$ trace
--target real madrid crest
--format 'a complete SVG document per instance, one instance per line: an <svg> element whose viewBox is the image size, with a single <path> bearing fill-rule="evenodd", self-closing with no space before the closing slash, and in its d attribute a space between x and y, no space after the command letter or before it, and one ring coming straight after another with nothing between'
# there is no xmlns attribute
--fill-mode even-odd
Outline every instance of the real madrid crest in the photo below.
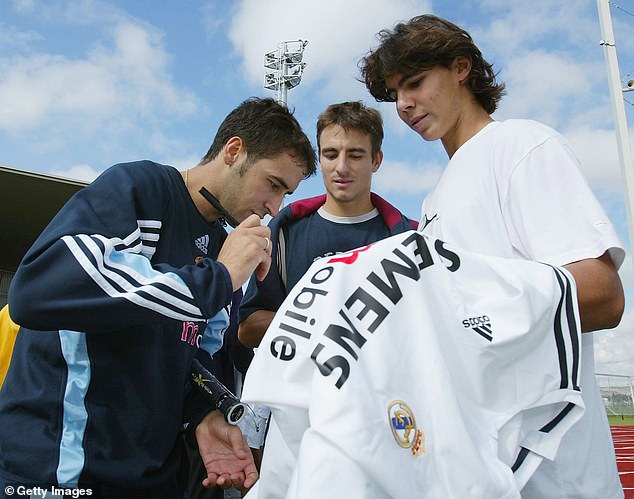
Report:
<svg viewBox="0 0 634 499"><path fill-rule="evenodd" d="M389 404L388 409L388 416L391 429L393 436L399 446L406 449L411 449L413 456L418 456L425 453L425 440L423 432L417 428L414 415L409 406L404 401L396 400Z"/></svg>

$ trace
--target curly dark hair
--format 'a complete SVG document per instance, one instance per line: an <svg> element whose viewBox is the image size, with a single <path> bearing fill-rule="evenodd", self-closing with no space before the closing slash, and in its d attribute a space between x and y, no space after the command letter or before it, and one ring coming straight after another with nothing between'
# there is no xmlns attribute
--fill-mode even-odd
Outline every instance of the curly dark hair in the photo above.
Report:
<svg viewBox="0 0 634 499"><path fill-rule="evenodd" d="M371 94L377 101L394 102L396 98L386 86L386 80L396 75L408 78L436 66L450 67L454 60L460 56L469 58L473 66L467 82L475 97L488 114L493 114L505 90L505 84L496 82L496 74L493 70L493 66L487 62L469 34L465 30L446 20L432 15L420 15L405 23L399 23L391 30L381 30L377 35L381 45L363 58L359 64L363 81Z"/></svg>
<svg viewBox="0 0 634 499"><path fill-rule="evenodd" d="M244 170L255 161L264 158L272 158L283 153L288 153L299 163L304 165L305 179L316 173L316 154L308 138L303 131L299 123L290 111L283 105L271 98L260 98L252 97L242 102L239 106L229 113L219 127L212 144L200 163L208 162L216 157L231 137L238 136L243 140L247 153L247 163L243 166Z"/></svg>

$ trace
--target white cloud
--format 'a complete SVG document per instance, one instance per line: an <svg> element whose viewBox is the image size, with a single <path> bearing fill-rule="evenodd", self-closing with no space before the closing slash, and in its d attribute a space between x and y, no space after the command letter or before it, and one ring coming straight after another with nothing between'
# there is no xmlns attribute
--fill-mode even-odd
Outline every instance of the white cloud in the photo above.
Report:
<svg viewBox="0 0 634 499"><path fill-rule="evenodd" d="M378 192L396 192L408 195L415 194L424 194L433 188L436 184L442 172L442 165L436 164L420 164L415 166L409 163L397 161L384 160L379 170L374 176L373 184Z"/></svg>
<svg viewBox="0 0 634 499"><path fill-rule="evenodd" d="M79 180L87 182L91 182L99 176L102 172L102 168L97 169L88 164L77 164L65 169L53 169L47 172L52 175L74 180ZM158 159L157 161L170 165L181 171L191 168L198 164L201 158L197 156L181 157L170 157L167 150L163 159Z"/></svg>
<svg viewBox="0 0 634 499"><path fill-rule="evenodd" d="M634 350L634 290L631 285L634 281L634 270L633 257L629 253L618 271L624 286L626 302L626 309L620 324L612 330L599 332L594 334L595 372L634 376L634 358L632 354Z"/></svg>
<svg viewBox="0 0 634 499"><path fill-rule="evenodd" d="M20 30L13 26L7 25L3 23L0 23L0 47L15 47L19 49L23 49L33 42L41 39L41 36L35 30Z"/></svg>
<svg viewBox="0 0 634 499"><path fill-rule="evenodd" d="M634 360L631 353L634 352L634 311L631 311L624 316L619 326L613 330L598 333L594 333L595 371L610 374L617 374L634 376Z"/></svg>
<svg viewBox="0 0 634 499"><path fill-rule="evenodd" d="M579 157L584 172L595 191L607 192L613 195L622 196L623 192L623 183L619 161L615 135L613 130L587 129L580 129L572 131L568 131L564 134Z"/></svg>
<svg viewBox="0 0 634 499"><path fill-rule="evenodd" d="M409 136L410 140L424 140L421 138L416 136L414 131L406 124L401 119L398 115L395 103L381 102L383 103L375 103L381 112L383 119L386 135L391 134L396 135L400 137L405 136Z"/></svg>
<svg viewBox="0 0 634 499"><path fill-rule="evenodd" d="M502 102L500 110L502 115L529 117L548 124L556 128L560 128L568 124L569 119L573 116L571 105L576 101L578 107L592 107L596 105L589 99L593 81L586 76L596 71L594 66L570 60L571 56L538 50L511 59L506 63L502 80L507 84L507 95Z"/></svg>
<svg viewBox="0 0 634 499"><path fill-rule="evenodd" d="M219 11L218 5L211 3L206 3L201 8L202 24L209 37L217 34L224 25L225 21Z"/></svg>
<svg viewBox="0 0 634 499"><path fill-rule="evenodd" d="M127 17L125 13L107 1L93 0L86 0L81 2L77 2L72 0L59 0L55 2L46 2L31 0L13 0L12 4L15 11L23 15L33 17L44 22L61 23L71 26L97 24L101 23L108 24Z"/></svg>
<svg viewBox="0 0 634 499"><path fill-rule="evenodd" d="M0 80L0 107L4 109L0 127L6 131L15 132L41 126L44 120L49 120L60 113L90 109L98 115L113 108L113 94L107 71L84 61L71 61L59 56L42 55L29 58L19 58L8 61L0 61L0 70L3 74Z"/></svg>
<svg viewBox="0 0 634 499"><path fill-rule="evenodd" d="M198 164L202 158L202 154L199 156L190 156L186 158L179 158L167 159L166 163L173 166L179 170L183 171L191 168Z"/></svg>
<svg viewBox="0 0 634 499"><path fill-rule="evenodd" d="M634 264L633 255L630 253L625 255L626 256L619 270L619 275L624 285L625 290L626 298L630 300L628 304L630 309L634 310L634 288L629 288L626 286L634 286Z"/></svg>
<svg viewBox="0 0 634 499"><path fill-rule="evenodd" d="M80 180L88 182L92 182L101 172L96 170L89 165L85 164L79 164L63 170L53 170L49 172L52 175L63 177L69 179Z"/></svg>
<svg viewBox="0 0 634 499"><path fill-rule="evenodd" d="M197 105L197 99L191 92L175 87L168 71L169 59L161 43L161 34L153 30L131 22L120 22L110 29L110 38L94 45L85 58L75 59L53 54L43 54L0 59L0 106L3 110L0 128L12 133L49 126L55 121L57 129L64 129L63 124L74 119L87 123L93 130L105 125L115 117L126 117L133 121L154 115L181 116L193 113Z"/></svg>
<svg viewBox="0 0 634 499"><path fill-rule="evenodd" d="M596 45L599 31L598 16L595 2L553 2L549 0L534 0L530 2L510 2L506 0L483 0L480 4L487 16L472 30L467 27L479 45L484 46L498 54L504 54L507 59L539 47L550 46L562 51L569 44L576 44L590 40Z"/></svg>
<svg viewBox="0 0 634 499"><path fill-rule="evenodd" d="M12 0L12 4L14 9L19 12L24 13L32 13L35 9L35 0Z"/></svg>

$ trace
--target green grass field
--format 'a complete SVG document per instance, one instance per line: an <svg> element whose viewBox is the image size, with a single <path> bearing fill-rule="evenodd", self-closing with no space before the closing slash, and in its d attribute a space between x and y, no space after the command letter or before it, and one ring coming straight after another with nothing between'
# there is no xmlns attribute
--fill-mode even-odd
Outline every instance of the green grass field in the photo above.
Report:
<svg viewBox="0 0 634 499"><path fill-rule="evenodd" d="M621 426L634 425L634 413L629 415L608 415L608 418L610 426Z"/></svg>

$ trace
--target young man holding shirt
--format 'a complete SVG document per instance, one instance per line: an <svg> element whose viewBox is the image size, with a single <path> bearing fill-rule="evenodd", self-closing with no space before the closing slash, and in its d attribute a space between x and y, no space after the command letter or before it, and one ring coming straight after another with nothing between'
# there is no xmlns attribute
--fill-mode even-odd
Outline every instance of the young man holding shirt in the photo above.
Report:
<svg viewBox="0 0 634 499"><path fill-rule="evenodd" d="M592 331L617 326L624 308L623 290L617 271L624 258L624 252L612 225L582 175L579 163L567 141L551 128L530 120L495 121L491 116L504 92L504 85L497 82L491 65L487 63L467 32L450 22L431 15L423 15L379 33L380 45L363 59L362 72L368 90L379 101L395 102L399 117L426 141L441 140L450 159L436 187L424 200L420 223L422 232L472 252L542 262L567 268L576 280L583 337L581 386L586 408L585 415L564 438L554 460L544 460L522 491L523 498L622 498L623 494L616 467L613 445L606 416L594 374Z"/></svg>

